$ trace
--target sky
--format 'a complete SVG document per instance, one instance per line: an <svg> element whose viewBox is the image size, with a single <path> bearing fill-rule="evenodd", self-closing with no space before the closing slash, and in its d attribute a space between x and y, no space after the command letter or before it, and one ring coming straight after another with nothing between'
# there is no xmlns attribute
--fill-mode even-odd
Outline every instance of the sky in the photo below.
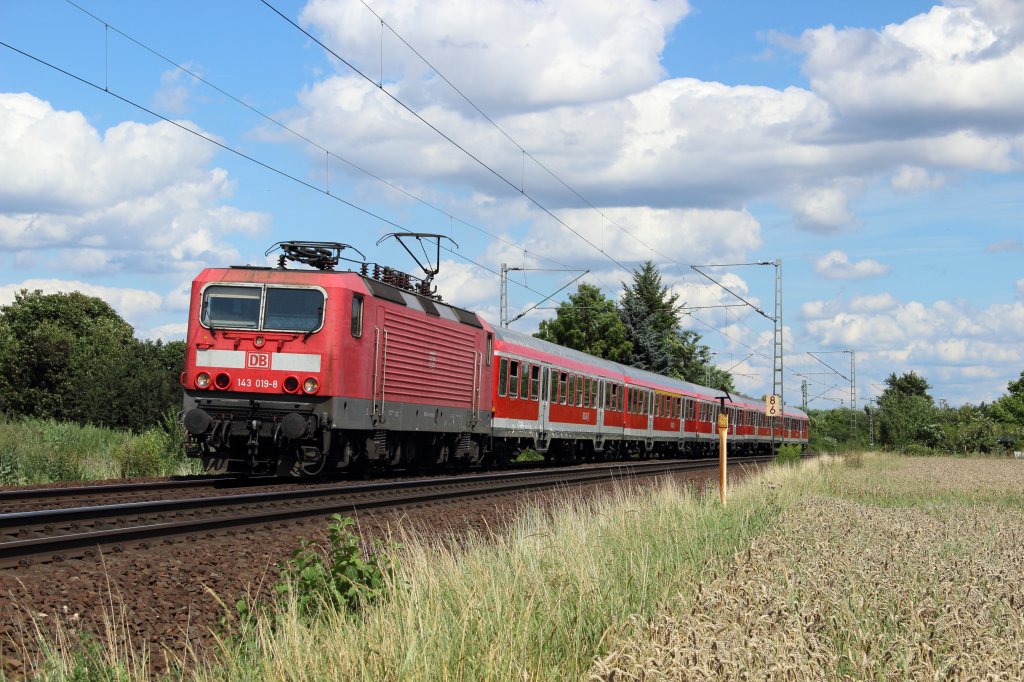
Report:
<svg viewBox="0 0 1024 682"><path fill-rule="evenodd" d="M183 339L191 280L203 267L268 263L267 248L286 239L348 243L369 259L417 274L417 264L386 234L405 231L443 233L438 292L498 324L501 264L509 265L508 306L513 328L530 333L583 281L616 299L635 268L650 259L687 308L681 324L699 333L745 394L771 392L776 275L781 275L785 402L799 406L805 380L810 408L849 406L854 366L858 408L880 394L887 376L916 370L932 384L932 396L953 405L996 400L1024 367L1024 3L1018 0L847 2L716 0L245 0L126 3L113 0L0 0L0 305L22 288L82 292L107 299L143 338Z"/></svg>

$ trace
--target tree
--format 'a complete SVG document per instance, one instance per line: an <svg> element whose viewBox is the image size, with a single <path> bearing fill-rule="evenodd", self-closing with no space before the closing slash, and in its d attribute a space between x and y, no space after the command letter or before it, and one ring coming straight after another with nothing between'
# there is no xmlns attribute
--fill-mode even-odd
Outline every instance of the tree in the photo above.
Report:
<svg viewBox="0 0 1024 682"><path fill-rule="evenodd" d="M629 362L632 352L632 345L627 336L627 331L612 300L607 299L598 287L584 283L579 285L577 292L569 296L568 301L560 304L553 319L542 321L535 337L616 362Z"/></svg>
<svg viewBox="0 0 1024 682"><path fill-rule="evenodd" d="M694 331L680 329L679 316L686 304L679 303L679 295L670 293L668 287L663 285L661 275L649 260L633 272L632 283L623 285L623 294L618 309L633 349L629 362L632 366L699 384L707 384L710 372L710 386L734 391L731 375L713 366L710 349L701 342L702 336Z"/></svg>
<svg viewBox="0 0 1024 682"><path fill-rule="evenodd" d="M896 373L892 373L885 381L888 387L885 392L892 391L910 396L918 396L927 398L931 402L931 397L927 392L932 388L925 378L917 375L915 370L897 377Z"/></svg>
<svg viewBox="0 0 1024 682"><path fill-rule="evenodd" d="M926 379L912 372L898 376L893 372L885 381L888 387L879 398L879 411L878 415L880 442L896 450L905 450L914 445L930 448L937 447L941 441L941 429L939 416L934 406L932 397L926 392L931 388Z"/></svg>
<svg viewBox="0 0 1024 682"><path fill-rule="evenodd" d="M619 312L633 347L629 364L635 367L661 374L679 375L674 370L680 362L681 344L677 336L679 329L678 316L684 305L678 303L678 295L669 293L668 287L663 285L661 276L651 261L647 261L633 272L631 284L623 283L623 292L619 307Z"/></svg>
<svg viewBox="0 0 1024 682"><path fill-rule="evenodd" d="M993 418L1004 425L1017 429L1024 429L1024 371L1022 371L1019 378L1008 383L1008 394L995 401L990 408Z"/></svg>
<svg viewBox="0 0 1024 682"><path fill-rule="evenodd" d="M156 424L167 409L180 404L181 394L178 378L184 363L184 343L141 342L134 338L134 330L104 301L78 292L51 294L21 290L12 304L0 308L0 412L12 414L142 430Z"/></svg>

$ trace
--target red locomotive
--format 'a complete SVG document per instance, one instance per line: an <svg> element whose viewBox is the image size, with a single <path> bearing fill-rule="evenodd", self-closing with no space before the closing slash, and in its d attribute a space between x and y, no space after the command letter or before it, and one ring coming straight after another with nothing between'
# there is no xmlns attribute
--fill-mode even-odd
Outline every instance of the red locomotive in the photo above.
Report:
<svg viewBox="0 0 1024 682"><path fill-rule="evenodd" d="M333 271L346 245L314 242L285 242L278 268L249 266L206 269L193 281L187 340L184 410L189 455L202 458L207 470L311 476L330 471L368 467L467 466L507 462L524 448L534 448L553 461L711 453L717 438L714 428L722 392L607 361L503 328L493 328L474 313L440 301L406 274L363 263L359 271ZM745 452L767 451L773 442L807 444L808 416L790 407L772 429L760 400L734 395L729 410L731 448ZM288 269L290 259L319 269Z"/></svg>

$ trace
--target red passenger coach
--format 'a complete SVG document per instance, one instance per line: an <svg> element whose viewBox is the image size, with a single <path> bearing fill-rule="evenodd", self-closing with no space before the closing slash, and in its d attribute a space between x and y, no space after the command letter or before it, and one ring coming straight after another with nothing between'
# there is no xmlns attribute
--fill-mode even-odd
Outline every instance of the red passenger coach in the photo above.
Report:
<svg viewBox="0 0 1024 682"><path fill-rule="evenodd" d="M467 466L506 462L528 447L555 461L711 453L717 440L715 425L723 392L607 361L509 330L492 328L472 312L442 302L407 274L362 263L359 272L334 272L344 244L287 241L278 268L245 266L204 270L193 282L187 341L184 412L189 455L201 458L208 470L314 476L326 471L364 467ZM767 451L779 442L807 444L807 415L791 408L773 425L766 420L762 401L735 394L728 405L733 452ZM316 270L284 268L289 259L320 268Z"/></svg>
<svg viewBox="0 0 1024 682"><path fill-rule="evenodd" d="M722 398L726 398L734 452L768 451L776 443L807 444L807 417L802 411L790 409L781 423L770 429L763 403L747 396L735 395L605 360L503 328L495 332L493 447L496 461L505 460L524 447L533 447L551 460L606 459L634 455L642 457L712 454L718 443L716 424ZM763 425L763 429L748 429L747 423Z"/></svg>

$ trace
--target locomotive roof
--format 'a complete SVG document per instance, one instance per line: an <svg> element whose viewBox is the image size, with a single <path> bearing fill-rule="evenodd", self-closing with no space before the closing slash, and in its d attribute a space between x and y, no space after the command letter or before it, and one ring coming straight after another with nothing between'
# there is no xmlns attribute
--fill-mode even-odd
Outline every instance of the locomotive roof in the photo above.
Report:
<svg viewBox="0 0 1024 682"><path fill-rule="evenodd" d="M727 396L724 391L661 375L645 370L607 360L576 350L560 346L524 333L501 327L495 327L494 332L497 339L504 342L518 345L534 350L598 367L610 372L623 374L630 377L645 380L651 383L674 386L680 390L705 396L709 396L715 399ZM758 405L762 403L760 399L736 392L730 394L734 401L740 399L752 405ZM804 412L798 408L786 405L785 413L807 416Z"/></svg>

